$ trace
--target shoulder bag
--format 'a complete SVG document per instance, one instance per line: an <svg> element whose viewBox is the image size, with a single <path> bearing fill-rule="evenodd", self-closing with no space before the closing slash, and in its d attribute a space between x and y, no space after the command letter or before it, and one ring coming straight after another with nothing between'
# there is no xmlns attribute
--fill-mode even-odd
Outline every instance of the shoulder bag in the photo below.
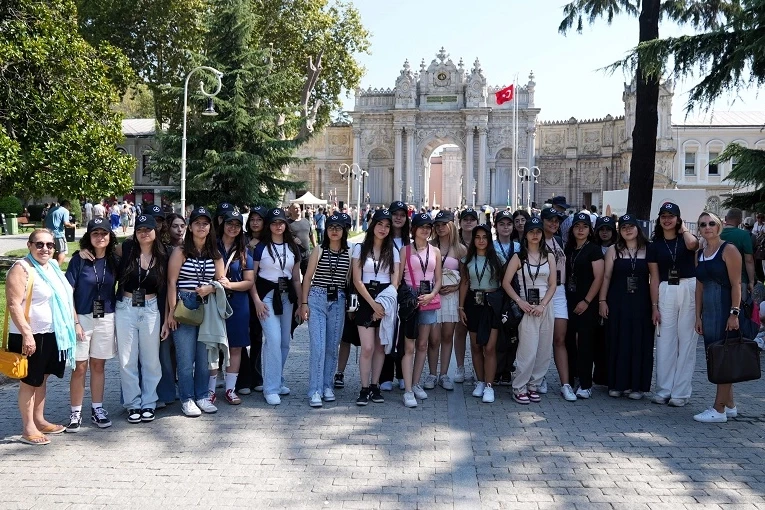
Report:
<svg viewBox="0 0 765 510"><path fill-rule="evenodd" d="M27 377L28 373L28 361L26 355L10 352L8 350L9 323L10 315L8 307L6 303L5 311L3 340L0 346L0 372L8 377L15 379L22 379ZM28 277L26 286L24 316L29 322L34 276L33 271L28 271Z"/></svg>
<svg viewBox="0 0 765 510"><path fill-rule="evenodd" d="M708 379L712 384L727 384L760 379L761 375L760 356L757 342L743 337L741 331L737 330L737 337L731 338L729 330L726 334L726 338L722 341L711 344L706 351Z"/></svg>

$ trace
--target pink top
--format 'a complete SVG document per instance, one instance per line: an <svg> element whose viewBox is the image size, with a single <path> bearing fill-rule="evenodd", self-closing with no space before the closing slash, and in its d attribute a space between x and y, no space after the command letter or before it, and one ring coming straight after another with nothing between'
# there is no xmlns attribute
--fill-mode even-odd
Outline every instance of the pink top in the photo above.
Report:
<svg viewBox="0 0 765 510"><path fill-rule="evenodd" d="M406 247L410 252L409 261L403 260L404 272L405 278L408 284L414 288L418 288L420 280L434 282L434 278L436 263L435 251L431 245L427 244L427 248L416 251L413 244ZM414 273L415 282L409 268L411 268ZM425 268L425 273L423 276L423 265Z"/></svg>

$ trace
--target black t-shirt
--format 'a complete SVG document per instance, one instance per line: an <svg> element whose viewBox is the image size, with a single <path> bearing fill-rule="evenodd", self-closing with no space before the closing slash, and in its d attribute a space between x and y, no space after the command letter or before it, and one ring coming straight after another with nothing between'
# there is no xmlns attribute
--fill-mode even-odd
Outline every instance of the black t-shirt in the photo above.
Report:
<svg viewBox="0 0 765 510"><path fill-rule="evenodd" d="M657 263L660 277L660 281L668 281L669 277L669 270L674 267L678 272L678 278L692 278L696 276L695 259L695 252L687 248L682 236L678 236L672 240L661 239L653 242L648 245L646 258L648 263Z"/></svg>
<svg viewBox="0 0 765 510"><path fill-rule="evenodd" d="M566 288L567 300L574 305L586 297L595 278L594 277L592 262L603 259L603 255L600 246L591 242L587 242L580 250L565 250L566 258ZM575 281L575 290L571 292L571 283Z"/></svg>

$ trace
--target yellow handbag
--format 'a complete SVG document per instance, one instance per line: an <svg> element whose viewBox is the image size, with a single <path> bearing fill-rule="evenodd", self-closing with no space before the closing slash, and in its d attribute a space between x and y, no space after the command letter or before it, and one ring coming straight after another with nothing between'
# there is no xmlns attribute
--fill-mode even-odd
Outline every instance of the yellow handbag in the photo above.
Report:
<svg viewBox="0 0 765 510"><path fill-rule="evenodd" d="M10 352L8 350L9 322L10 313L6 303L5 311L3 335L2 345L0 345L0 372L8 377L15 379L22 379L27 377L28 373L28 361L26 355ZM34 275L30 270L28 276L25 300L25 317L29 322L29 314L31 303Z"/></svg>

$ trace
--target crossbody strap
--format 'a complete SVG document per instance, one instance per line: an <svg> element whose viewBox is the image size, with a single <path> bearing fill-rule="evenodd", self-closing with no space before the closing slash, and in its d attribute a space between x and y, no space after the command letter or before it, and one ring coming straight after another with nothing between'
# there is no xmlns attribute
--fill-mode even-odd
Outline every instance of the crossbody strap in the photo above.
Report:
<svg viewBox="0 0 765 510"><path fill-rule="evenodd" d="M411 245L407 245L406 247L406 251L407 265L409 272L413 288L415 285L415 281L414 277L413 268L411 264Z"/></svg>
<svg viewBox="0 0 765 510"><path fill-rule="evenodd" d="M29 323L30 315L30 310L34 278L34 273L28 270L27 272L28 276L26 285L25 296L25 303L24 314L25 318ZM10 315L8 306L6 301L5 311L3 331L4 331L3 336L2 345L0 345L0 350L7 350L9 333L9 319Z"/></svg>

